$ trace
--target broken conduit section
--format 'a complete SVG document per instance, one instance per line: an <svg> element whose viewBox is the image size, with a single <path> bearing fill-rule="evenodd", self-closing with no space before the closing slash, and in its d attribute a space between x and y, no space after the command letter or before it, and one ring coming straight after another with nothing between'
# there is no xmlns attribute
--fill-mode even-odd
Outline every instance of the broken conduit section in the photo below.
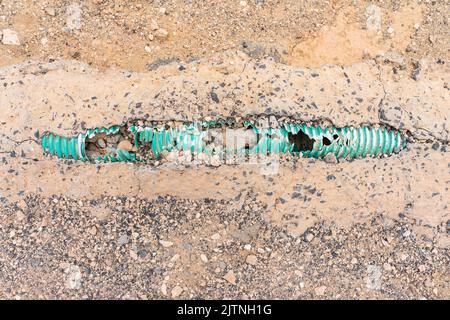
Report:
<svg viewBox="0 0 450 320"><path fill-rule="evenodd" d="M357 128L351 127L340 128L315 126L299 123L287 123L272 125L261 125L259 121L243 121L239 123L229 120L220 120L190 123L134 121L121 126L117 125L106 128L98 128L90 129L73 137L64 137L49 133L43 134L42 145L44 151L59 158L87 161L120 162L139 162L150 163L161 158L169 158L167 154L189 153L196 156L223 158L232 155L248 155L292 154L297 156L313 158L323 158L331 153L338 159L347 159L386 156L399 152L406 147L406 138L398 131L382 127L361 126Z"/></svg>

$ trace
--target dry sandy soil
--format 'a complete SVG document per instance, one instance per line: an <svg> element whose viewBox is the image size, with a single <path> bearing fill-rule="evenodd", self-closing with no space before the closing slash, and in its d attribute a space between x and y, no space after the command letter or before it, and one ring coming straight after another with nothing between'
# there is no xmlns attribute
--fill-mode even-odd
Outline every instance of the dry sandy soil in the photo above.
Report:
<svg viewBox="0 0 450 320"><path fill-rule="evenodd" d="M74 0L68 1L24 1L0 0L0 245L0 299L107 299L230 298L427 299L450 298L450 103L449 1L303 1L299 0L145 1ZM281 159L277 166L262 164L221 165L217 167L162 163L157 166L117 163L83 163L44 155L38 141L46 130L70 136L88 128L124 123L131 119L190 120L265 114L335 126L382 125L399 130L409 138L408 149L389 157L333 162L311 159Z"/></svg>

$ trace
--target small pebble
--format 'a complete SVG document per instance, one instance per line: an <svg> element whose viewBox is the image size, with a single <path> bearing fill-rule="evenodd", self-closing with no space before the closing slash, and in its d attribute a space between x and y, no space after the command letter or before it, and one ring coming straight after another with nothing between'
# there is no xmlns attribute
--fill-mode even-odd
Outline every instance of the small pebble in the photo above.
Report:
<svg viewBox="0 0 450 320"><path fill-rule="evenodd" d="M256 265L257 261L257 257L254 255L248 255L246 259L246 263L252 265Z"/></svg>
<svg viewBox="0 0 450 320"><path fill-rule="evenodd" d="M97 234L97 230L96 226L92 226L89 230L89 232L91 235L95 235Z"/></svg>
<svg viewBox="0 0 450 320"><path fill-rule="evenodd" d="M183 289L179 286L178 285L174 287L171 292L172 298L176 298L180 296L183 291Z"/></svg>
<svg viewBox="0 0 450 320"><path fill-rule="evenodd" d="M25 217L24 213L20 210L19 209L16 213L16 220L21 221L22 221L26 218Z"/></svg>
<svg viewBox="0 0 450 320"><path fill-rule="evenodd" d="M161 286L161 290L162 294L166 296L167 294L167 286L164 282Z"/></svg>
<svg viewBox="0 0 450 320"><path fill-rule="evenodd" d="M127 235L125 234L124 234L120 236L118 240L118 245L121 246L129 243L129 239Z"/></svg>
<svg viewBox="0 0 450 320"><path fill-rule="evenodd" d="M150 28L154 31L159 29L159 25L158 24L155 20L151 20Z"/></svg>
<svg viewBox="0 0 450 320"><path fill-rule="evenodd" d="M55 8L53 7L47 7L46 6L45 11L49 16L55 16L56 14Z"/></svg>
<svg viewBox="0 0 450 320"><path fill-rule="evenodd" d="M219 240L221 237L219 233L216 233L212 235L211 238L213 240Z"/></svg>
<svg viewBox="0 0 450 320"><path fill-rule="evenodd" d="M130 256L133 260L137 260L138 259L138 255L137 254L134 250L130 250Z"/></svg>
<svg viewBox="0 0 450 320"><path fill-rule="evenodd" d="M173 244L173 242L169 241L160 240L159 242L162 246L168 248L166 247L171 247Z"/></svg>
<svg viewBox="0 0 450 320"><path fill-rule="evenodd" d="M97 142L98 146L101 148L106 148L106 142L102 139L98 139Z"/></svg>
<svg viewBox="0 0 450 320"><path fill-rule="evenodd" d="M227 272L223 277L225 280L231 284L236 285L236 277L233 271L231 270Z"/></svg>
<svg viewBox="0 0 450 320"><path fill-rule="evenodd" d="M162 28L161 28L157 30L154 35L158 38L167 38L168 34L168 31Z"/></svg>
<svg viewBox="0 0 450 320"><path fill-rule="evenodd" d="M20 41L18 35L14 30L8 29L3 29L1 33L2 35L2 43L5 45L20 45Z"/></svg>
<svg viewBox="0 0 450 320"><path fill-rule="evenodd" d="M133 146L130 141L126 140L121 140L123 141L120 141L117 147L117 149L125 150L126 151L132 151L133 147Z"/></svg>
<svg viewBox="0 0 450 320"><path fill-rule="evenodd" d="M315 294L318 296L322 296L324 295L327 288L326 286L321 286L314 289L315 290Z"/></svg>

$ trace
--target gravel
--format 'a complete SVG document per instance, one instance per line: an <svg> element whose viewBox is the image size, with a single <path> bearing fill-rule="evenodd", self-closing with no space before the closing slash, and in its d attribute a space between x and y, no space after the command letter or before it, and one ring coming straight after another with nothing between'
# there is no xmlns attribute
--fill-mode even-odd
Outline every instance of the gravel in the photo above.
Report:
<svg viewBox="0 0 450 320"><path fill-rule="evenodd" d="M382 216L374 216L371 222L343 229L330 225L318 224L307 232L315 234L313 241L307 242L265 222L259 213L265 208L249 196L245 202L254 209L231 209L231 203L226 201L194 200L165 197L154 200L106 197L95 199L72 199L68 197L43 198L36 196L27 196L19 212L16 204L1 204L2 219L0 226L0 296L4 298L119 298L225 298L285 298L289 299L310 298L380 298L399 299L424 298L428 299L448 297L448 266L450 262L448 248L437 248L432 239L411 232L407 238L402 235L414 225L412 221L382 223ZM235 227L243 229L258 224L260 229L244 242L233 236ZM100 204L110 211L109 217L100 219L92 213ZM83 232L95 228L96 232Z"/></svg>

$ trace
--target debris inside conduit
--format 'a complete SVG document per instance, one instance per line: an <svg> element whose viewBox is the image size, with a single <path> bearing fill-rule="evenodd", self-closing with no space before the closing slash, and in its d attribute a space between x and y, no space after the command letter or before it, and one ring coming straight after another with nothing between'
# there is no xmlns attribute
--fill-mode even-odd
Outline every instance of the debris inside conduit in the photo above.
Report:
<svg viewBox="0 0 450 320"><path fill-rule="evenodd" d="M386 156L399 152L406 147L406 138L398 131L382 127L371 127L367 126L342 128L313 126L301 123L282 123L270 124L259 121L244 121L239 123L231 120L220 120L189 123L133 121L124 125L90 129L73 137L64 137L47 132L42 139L42 146L45 152L61 158L89 161L159 163L164 159L169 161L178 159L181 155L190 160L195 159L211 165L217 165L223 162L233 163L229 159L244 159L254 156L264 156L278 154L290 154L295 156L322 159L329 155L333 156L337 159L349 159Z"/></svg>

